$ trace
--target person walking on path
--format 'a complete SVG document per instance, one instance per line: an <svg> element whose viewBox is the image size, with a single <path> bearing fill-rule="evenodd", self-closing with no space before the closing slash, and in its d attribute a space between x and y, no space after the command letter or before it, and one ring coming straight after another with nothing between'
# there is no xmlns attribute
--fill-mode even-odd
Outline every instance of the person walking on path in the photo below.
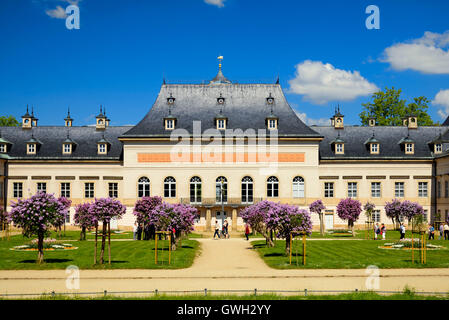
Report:
<svg viewBox="0 0 449 320"><path fill-rule="evenodd" d="M223 224L223 234L225 238L229 238L228 227L228 222L226 218Z"/></svg>
<svg viewBox="0 0 449 320"><path fill-rule="evenodd" d="M400 230L400 238L401 240L405 238L406 229L403 223L401 223Z"/></svg>
<svg viewBox="0 0 449 320"><path fill-rule="evenodd" d="M433 239L434 241L434 236L435 230L433 226L431 225L429 225L429 235L428 240L429 240Z"/></svg>
<svg viewBox="0 0 449 320"><path fill-rule="evenodd" d="M382 223L381 230L382 239L385 240L386 238L386 228L384 224L385 223Z"/></svg>
<svg viewBox="0 0 449 320"><path fill-rule="evenodd" d="M374 232L375 240L379 239L378 238L378 234L380 234L380 230L379 225L377 222L374 228Z"/></svg>
<svg viewBox="0 0 449 320"><path fill-rule="evenodd" d="M445 240L449 240L449 227L448 223L445 223L444 228L444 238Z"/></svg>
<svg viewBox="0 0 449 320"><path fill-rule="evenodd" d="M441 223L439 227L439 234L440 232L439 240L442 240L444 235L444 227L442 223Z"/></svg>
<svg viewBox="0 0 449 320"><path fill-rule="evenodd" d="M135 222L133 226L133 240L137 240L137 236L138 230L137 222Z"/></svg>
<svg viewBox="0 0 449 320"><path fill-rule="evenodd" d="M218 222L219 221L216 221L215 226L215 232L213 238L215 239L216 234L220 240L220 226Z"/></svg>
<svg viewBox="0 0 449 320"><path fill-rule="evenodd" d="M246 239L248 242L249 238L249 235L250 231L248 223L245 223L245 233Z"/></svg>

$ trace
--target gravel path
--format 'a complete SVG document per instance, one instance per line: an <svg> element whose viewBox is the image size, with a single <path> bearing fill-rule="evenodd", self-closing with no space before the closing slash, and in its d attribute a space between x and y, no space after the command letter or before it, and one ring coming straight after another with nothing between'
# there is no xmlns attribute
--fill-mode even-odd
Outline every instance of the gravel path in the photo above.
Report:
<svg viewBox="0 0 449 320"><path fill-rule="evenodd" d="M237 290L292 290L366 290L367 273L365 269L352 269L278 270L269 268L252 248L249 242L241 238L236 238L215 240L210 239L197 239L201 244L201 253L190 268L175 270L144 270L140 269L120 270L80 270L80 288L76 290L70 290L66 288L66 279L68 275L64 270L8 270L0 271L0 294L13 293L73 292L134 291L199 290L209 289L222 290L232 289ZM449 292L449 269L382 269L380 273L379 290L387 291L394 290L402 290L407 285L418 291L428 291Z"/></svg>

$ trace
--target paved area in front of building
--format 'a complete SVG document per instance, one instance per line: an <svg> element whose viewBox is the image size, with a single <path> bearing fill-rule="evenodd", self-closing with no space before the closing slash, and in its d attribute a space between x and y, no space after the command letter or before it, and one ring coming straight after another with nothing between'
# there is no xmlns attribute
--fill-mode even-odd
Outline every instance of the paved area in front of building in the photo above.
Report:
<svg viewBox="0 0 449 320"><path fill-rule="evenodd" d="M241 238L236 238L215 240L210 238L200 238L201 248L201 254L196 259L191 268L175 270L80 270L80 289L70 290L66 288L66 280L68 275L65 270L20 270L0 271L0 293L17 293L70 292L137 291L151 291L156 289L160 291L179 290L202 290L206 288L214 290L274 290L366 290L367 273L365 269L348 269L332 270L328 269L310 270L278 270L269 268L252 248L249 242ZM418 291L428 291L449 292L449 269L385 269L380 271L379 290L403 290L406 285Z"/></svg>

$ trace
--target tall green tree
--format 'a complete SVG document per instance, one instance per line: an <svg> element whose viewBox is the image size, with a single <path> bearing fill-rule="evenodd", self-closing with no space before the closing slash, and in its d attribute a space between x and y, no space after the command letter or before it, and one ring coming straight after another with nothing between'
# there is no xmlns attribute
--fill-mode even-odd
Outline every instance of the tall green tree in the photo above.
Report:
<svg viewBox="0 0 449 320"><path fill-rule="evenodd" d="M19 123L14 116L10 115L8 116L0 116L0 126L18 126L19 124Z"/></svg>
<svg viewBox="0 0 449 320"><path fill-rule="evenodd" d="M379 126L397 126L402 125L402 120L405 115L412 114L417 116L418 124L420 126L430 126L435 125L431 118L427 112L429 101L425 96L414 98L412 103L407 104L406 100L401 98L402 89L388 88L387 87L382 91L375 92L372 96L372 102L363 103L364 110L359 114L362 125L368 125L369 117L375 117Z"/></svg>

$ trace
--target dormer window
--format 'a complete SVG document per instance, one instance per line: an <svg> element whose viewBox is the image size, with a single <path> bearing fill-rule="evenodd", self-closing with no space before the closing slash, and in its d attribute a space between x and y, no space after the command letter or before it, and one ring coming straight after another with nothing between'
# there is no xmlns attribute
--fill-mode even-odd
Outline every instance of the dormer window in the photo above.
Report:
<svg viewBox="0 0 449 320"><path fill-rule="evenodd" d="M165 129L168 130L173 130L175 127L175 120L173 119L166 119L165 122Z"/></svg>
<svg viewBox="0 0 449 320"><path fill-rule="evenodd" d="M338 154L344 154L344 144L342 143L336 143L335 146L335 153Z"/></svg>
<svg viewBox="0 0 449 320"><path fill-rule="evenodd" d="M442 144L440 143L438 143L434 145L434 153L442 153Z"/></svg>
<svg viewBox="0 0 449 320"><path fill-rule="evenodd" d="M226 129L226 119L217 119L217 129L222 130Z"/></svg>
<svg viewBox="0 0 449 320"><path fill-rule="evenodd" d="M63 146L63 154L71 154L72 152L72 145L68 143L64 143Z"/></svg>
<svg viewBox="0 0 449 320"><path fill-rule="evenodd" d="M371 148L370 147L371 154L378 154L379 152L379 144L377 143L372 143L370 144Z"/></svg>
<svg viewBox="0 0 449 320"><path fill-rule="evenodd" d="M277 120L275 119L269 119L268 122L268 129L273 130L273 129L277 129Z"/></svg>
<svg viewBox="0 0 449 320"><path fill-rule="evenodd" d="M0 153L6 153L7 151L7 145L5 144L0 144Z"/></svg>
<svg viewBox="0 0 449 320"><path fill-rule="evenodd" d="M102 143L98 145L98 153L101 154L106 154L107 152L107 145L103 143Z"/></svg>
<svg viewBox="0 0 449 320"><path fill-rule="evenodd" d="M406 143L405 146L405 153L408 154L414 154L414 143Z"/></svg>
<svg viewBox="0 0 449 320"><path fill-rule="evenodd" d="M27 154L36 154L36 144L32 143L34 144L27 144Z"/></svg>

